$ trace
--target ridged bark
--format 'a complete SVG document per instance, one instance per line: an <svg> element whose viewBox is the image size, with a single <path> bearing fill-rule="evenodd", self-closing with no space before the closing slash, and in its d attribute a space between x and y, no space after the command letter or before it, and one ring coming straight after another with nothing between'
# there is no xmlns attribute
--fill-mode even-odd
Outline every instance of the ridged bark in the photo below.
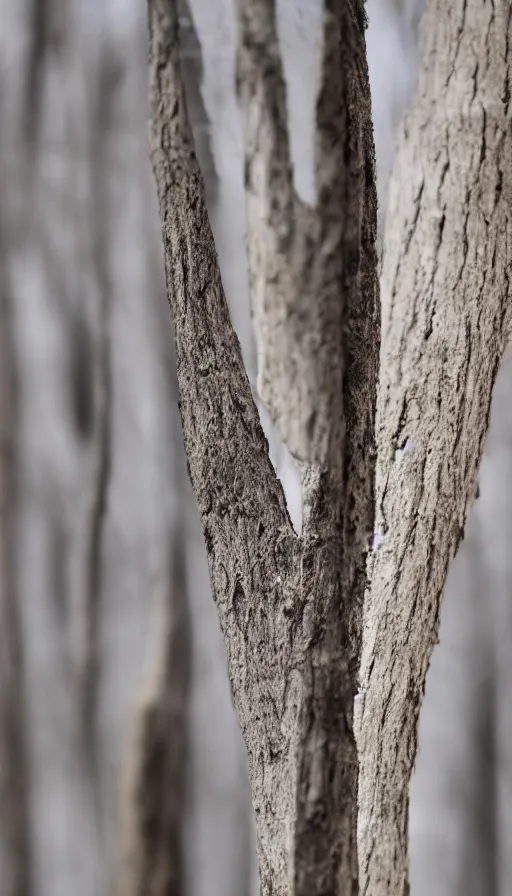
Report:
<svg viewBox="0 0 512 896"><path fill-rule="evenodd" d="M422 64L412 110L404 122L390 190L381 285L383 332L378 408L377 523L382 546L370 563L371 584L366 603L363 652L360 677L362 709L357 741L361 755L359 841L363 895L399 896L408 893L408 789L417 747L418 718L430 656L438 637L440 602L448 568L464 533L467 515L477 489L477 474L488 426L493 385L510 332L512 252L510 90L512 30L512 5L481 0L431 0L422 24Z"/></svg>

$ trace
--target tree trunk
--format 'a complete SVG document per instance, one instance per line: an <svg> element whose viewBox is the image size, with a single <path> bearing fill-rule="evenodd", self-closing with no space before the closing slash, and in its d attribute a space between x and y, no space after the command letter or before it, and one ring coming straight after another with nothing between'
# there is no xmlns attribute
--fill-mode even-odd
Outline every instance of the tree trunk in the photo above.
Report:
<svg viewBox="0 0 512 896"><path fill-rule="evenodd" d="M510 330L510 277L512 258L509 102L512 5L461 0L448 4L432 0L422 23L422 64L413 109L404 124L389 197L382 278L383 343L378 411L377 524L382 545L371 563L371 584L367 600L360 680L364 698L358 737L361 758L359 840L363 894L399 896L408 892L408 788L416 751L418 717L430 655L438 637L439 606L448 568L464 532L468 510L476 491L478 467L488 426L492 389Z"/></svg>
<svg viewBox="0 0 512 896"><path fill-rule="evenodd" d="M261 329L268 333L270 304L276 298L281 316L290 316L290 330L283 326L269 350L268 363L274 366L285 344L297 365L300 427L285 410L281 389L290 387L292 370L284 365L269 403L272 416L304 465L306 520L300 539L293 531L280 485L272 467L224 297L187 115L180 73L176 5L168 0L150 0L151 148L162 217L168 293L173 310L182 423L190 475L203 525L213 590L226 643L233 696L247 747L258 838L261 891L266 896L307 896L357 893L356 819L357 763L352 726L353 700L359 651L366 547L373 516L373 412L379 339L375 245L376 211L373 154L362 3L349 8L327 3L324 13L324 54L317 105L317 208L301 208L292 188L286 131L284 93L272 1L243 4L239 82L247 113L247 164L253 301ZM314 391L325 385L328 400ZM256 224L251 208L261 211ZM268 240L268 256L259 255Z"/></svg>

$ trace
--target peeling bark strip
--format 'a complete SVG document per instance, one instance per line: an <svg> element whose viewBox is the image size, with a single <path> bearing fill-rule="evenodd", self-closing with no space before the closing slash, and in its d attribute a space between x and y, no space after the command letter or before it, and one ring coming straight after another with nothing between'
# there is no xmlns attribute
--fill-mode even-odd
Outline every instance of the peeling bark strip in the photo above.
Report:
<svg viewBox="0 0 512 896"><path fill-rule="evenodd" d="M360 751L360 852L363 893L372 896L398 896L408 893L408 788L416 751L418 715L430 656L438 634L440 600L448 567L463 536L468 511L477 489L477 472L488 426L492 389L510 330L512 254L512 136L510 128L512 4L474 0L432 0L423 23L422 66L413 109L404 126L390 193L382 278L383 342L378 418L377 523L384 535L383 548L374 556L366 608L361 677L365 700L358 740ZM413 450L399 452L408 441Z"/></svg>
<svg viewBox="0 0 512 896"><path fill-rule="evenodd" d="M325 5L326 49L318 101L318 210L298 209L291 193L281 69L277 51L274 4L260 1L242 8L243 40L239 72L241 90L249 107L248 152L255 137L262 180L257 177L258 160L249 161L249 181L258 184L262 218L250 219L253 278L258 271L256 227L262 227L268 241L268 262L280 281L279 294L295 321L304 313L303 324L323 358L315 368L315 353L302 334L294 336L306 354L296 373L307 382L310 396L325 383L332 400L324 406L317 395L318 415L306 457L317 462L304 465L307 518L301 539L293 533L280 483L276 480L225 300L186 110L180 72L176 4L167 0L150 0L151 150L162 216L168 294L173 309L183 432L190 473L205 536L212 586L226 643L233 696L247 747L258 840L262 896L336 896L357 893L356 819L357 765L352 719L355 673L359 655L366 540L373 516L372 483L374 449L373 417L379 340L375 241L376 217L373 150L362 3ZM309 240L308 257L316 273L309 275L310 303L302 293L291 303ZM293 342L279 324L281 343L273 342L274 357L292 351ZM290 416L290 431L303 445L307 414L297 429ZM276 115L269 110L273 85L280 96ZM343 158L336 148L336 128L343 126ZM274 409L278 423L283 398L276 392ZM263 303L272 278L264 267ZM268 203L275 172L276 204ZM308 308L315 301L319 321ZM262 134L250 125L262 121ZM280 389L291 380L279 378Z"/></svg>

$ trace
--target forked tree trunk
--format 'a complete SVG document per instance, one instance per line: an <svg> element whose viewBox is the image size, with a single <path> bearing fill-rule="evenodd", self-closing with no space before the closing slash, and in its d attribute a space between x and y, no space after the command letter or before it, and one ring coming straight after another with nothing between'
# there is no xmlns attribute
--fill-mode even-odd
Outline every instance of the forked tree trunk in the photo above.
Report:
<svg viewBox="0 0 512 896"><path fill-rule="evenodd" d="M214 594L226 643L233 696L247 749L258 839L261 891L266 896L315 896L357 893L356 819L357 763L353 729L353 701L360 642L366 548L373 517L374 408L379 337L375 243L376 213L373 145L365 52L363 3L325 3L324 46L318 91L316 158L317 208L302 207L294 191L289 158L284 90L272 0L242 3L239 84L246 111L250 263L254 308L260 333L274 333L260 378L264 397L285 440L303 464L306 517L301 538L293 532L281 487L274 473L225 300L188 119L180 73L176 3L171 0L150 0L151 150L158 190L165 248L167 287L174 318L181 415L190 474L203 527ZM287 411L284 399L293 401L299 423ZM277 379L266 379L273 367Z"/></svg>
<svg viewBox="0 0 512 896"><path fill-rule="evenodd" d="M371 564L371 585L367 599L360 681L364 699L358 741L360 752L360 856L363 893L369 896L401 896L408 893L408 789L416 752L418 717L430 656L438 636L440 600L448 568L464 532L467 515L477 487L477 473L488 425L493 385L510 331L512 254L510 90L512 31L512 4L476 0L431 0L422 28L422 65L413 107L404 124L389 197L382 281L383 340L378 411L377 522L383 541Z"/></svg>

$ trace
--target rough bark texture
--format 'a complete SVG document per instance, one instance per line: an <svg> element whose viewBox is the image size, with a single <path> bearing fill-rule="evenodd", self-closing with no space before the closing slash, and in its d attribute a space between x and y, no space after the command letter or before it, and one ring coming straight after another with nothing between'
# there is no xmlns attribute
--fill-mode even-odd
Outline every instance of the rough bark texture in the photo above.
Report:
<svg viewBox="0 0 512 896"><path fill-rule="evenodd" d="M463 536L468 510L477 489L477 473L488 425L492 389L510 329L510 276L512 264L510 138L509 118L512 12L510 4L462 0L449 4L432 0L422 25L422 66L412 112L405 121L389 197L382 281L383 338L378 416L377 521L382 545L371 563L371 587L367 599L361 672L362 712L357 737L361 755L359 841L363 894L398 896L408 892L408 787L416 752L418 715L430 656L438 635L440 599L449 564Z"/></svg>
<svg viewBox="0 0 512 896"><path fill-rule="evenodd" d="M303 896L357 892L356 822L357 762L352 726L352 706L359 649L366 540L372 518L373 413L378 345L375 233L376 220L373 151L364 45L363 4L355 3L342 14L326 4L324 69L332 68L337 88L327 88L328 78L322 78L318 101L318 165L336 166L337 154L327 157L339 131L330 132L325 116L334 109L338 125L346 117L350 157L342 159L352 185L333 174L318 174L320 234L312 233L318 253L325 253L315 300L336 329L337 339L316 347L334 358L335 389L344 397L323 410L317 427L326 433L320 464L304 467L306 521L301 539L292 530L281 487L275 475L226 305L187 116L180 74L176 6L166 0L150 2L151 149L162 218L168 292L173 309L183 430L190 474L202 522L213 590L225 638L234 699L247 748L258 837L261 890L265 896ZM273 3L259 2L242 9L243 43L239 79L249 107L271 132L270 144L259 146L264 170L270 153L287 147L285 132L272 134L268 92L273 82L282 91ZM295 259L287 257L295 210L281 203L284 168L276 157L277 206L270 208L265 198L271 182L263 177L264 217L259 223L271 238L274 266L287 271L287 289L293 289ZM270 76L257 64L258 51L265 52L268 39ZM349 203L348 227L344 226L343 198ZM338 205L324 188L335 183ZM288 234L277 240L276 227L285 224ZM282 122L284 96L273 124ZM333 317L335 289L340 307ZM305 362L304 377L309 377L311 361Z"/></svg>

